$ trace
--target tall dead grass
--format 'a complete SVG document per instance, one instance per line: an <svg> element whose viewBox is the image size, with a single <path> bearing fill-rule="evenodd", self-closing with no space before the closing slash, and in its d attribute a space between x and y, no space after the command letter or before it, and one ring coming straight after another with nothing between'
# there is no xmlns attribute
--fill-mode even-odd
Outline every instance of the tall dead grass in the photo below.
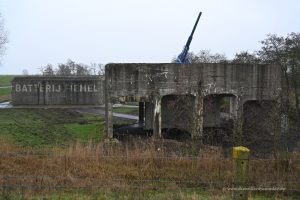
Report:
<svg viewBox="0 0 300 200"><path fill-rule="evenodd" d="M146 142L135 142L124 145L120 144L105 143L84 145L77 143L66 149L44 149L40 150L19 148L0 142L0 185L32 187L37 189L46 188L101 188L109 191L118 188L125 190L129 190L133 188L153 189L162 188L168 189L201 187L218 188L228 187L232 185L233 175L233 165L231 157L226 159L222 156L222 149L202 146L198 148L189 143L183 151L176 151L176 145L182 145L174 142L164 141L150 141ZM271 159L265 160L255 159L251 159L250 176L249 185L261 187L279 186L293 189L300 188L300 158L294 155L288 159L276 160ZM170 145L174 145L172 149L168 149Z"/></svg>

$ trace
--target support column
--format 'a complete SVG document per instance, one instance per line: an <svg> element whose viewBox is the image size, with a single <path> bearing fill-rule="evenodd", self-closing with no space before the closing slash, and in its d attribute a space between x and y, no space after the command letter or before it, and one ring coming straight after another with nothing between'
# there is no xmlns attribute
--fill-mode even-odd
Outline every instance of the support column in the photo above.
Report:
<svg viewBox="0 0 300 200"><path fill-rule="evenodd" d="M231 97L230 98L230 114L233 119L236 119L242 117L242 111L243 113L242 109L243 111L242 105L239 104L239 102L238 97L234 96L233 96Z"/></svg>
<svg viewBox="0 0 300 200"><path fill-rule="evenodd" d="M113 119L112 104L110 92L111 88L111 81L108 75L108 74L107 70L105 74L106 75L105 82L105 123L106 121L105 128L105 138L109 139L113 138Z"/></svg>
<svg viewBox="0 0 300 200"><path fill-rule="evenodd" d="M113 139L113 116L112 107L112 103L106 100L105 105L105 113L106 129L106 133L105 138L111 139L112 137Z"/></svg>
<svg viewBox="0 0 300 200"><path fill-rule="evenodd" d="M144 102L139 102L139 123L144 123L145 111L145 106Z"/></svg>
<svg viewBox="0 0 300 200"><path fill-rule="evenodd" d="M234 121L233 128L233 132L235 140L233 141L235 145L236 144L242 144L243 138L243 120L244 122L243 115L243 101L239 98L241 97L234 97L234 99L231 106L232 106L233 110L234 118L233 123Z"/></svg>
<svg viewBox="0 0 300 200"><path fill-rule="evenodd" d="M203 103L204 97L202 93L198 93L195 98L195 109L194 117L195 115L194 122L194 127L191 135L192 137L192 139L198 139L202 140L203 136Z"/></svg>
<svg viewBox="0 0 300 200"><path fill-rule="evenodd" d="M154 110L153 127L153 136L156 138L160 138L162 137L161 132L162 127L161 120L161 97L156 97L155 100L154 106Z"/></svg>

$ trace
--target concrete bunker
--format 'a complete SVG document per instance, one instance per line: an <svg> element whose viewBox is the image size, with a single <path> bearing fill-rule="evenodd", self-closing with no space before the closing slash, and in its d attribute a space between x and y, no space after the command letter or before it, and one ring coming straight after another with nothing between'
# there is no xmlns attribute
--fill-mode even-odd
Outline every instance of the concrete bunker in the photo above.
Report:
<svg viewBox="0 0 300 200"><path fill-rule="evenodd" d="M106 133L108 138L113 138L112 113L112 104L115 102L133 100L139 102L139 121L144 123L144 130L153 130L154 137L162 138L162 130L166 129L179 128L186 130L190 133L192 138L203 138L203 127L211 127L222 126L222 118L235 119L241 118L243 111L243 103L249 100L273 100L277 98L281 89L281 75L279 66L273 65L215 64L192 64L188 65L178 64L154 64L137 63L133 64L110 64L106 65L105 73L106 89L105 87L106 117ZM227 113L221 112L222 108L220 102L225 98L228 100ZM211 111L207 106L208 103L212 105ZM171 108L172 103L175 108ZM189 120L189 124L184 122Z"/></svg>

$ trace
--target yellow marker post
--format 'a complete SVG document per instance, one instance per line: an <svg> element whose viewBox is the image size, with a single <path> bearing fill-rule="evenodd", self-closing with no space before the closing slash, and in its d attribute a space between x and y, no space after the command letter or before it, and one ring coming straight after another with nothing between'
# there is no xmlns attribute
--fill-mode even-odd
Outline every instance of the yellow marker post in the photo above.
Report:
<svg viewBox="0 0 300 200"><path fill-rule="evenodd" d="M249 159L250 151L248 148L241 146L240 146L233 148L234 169L234 180L235 188L239 190L234 190L233 195L233 200L247 200L248 198L248 191L242 189L247 186L249 173Z"/></svg>

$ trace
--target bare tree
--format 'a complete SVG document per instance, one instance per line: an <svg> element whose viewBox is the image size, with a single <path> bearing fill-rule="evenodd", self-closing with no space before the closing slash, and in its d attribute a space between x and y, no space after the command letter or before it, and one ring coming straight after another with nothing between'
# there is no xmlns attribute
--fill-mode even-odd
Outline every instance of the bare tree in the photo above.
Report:
<svg viewBox="0 0 300 200"><path fill-rule="evenodd" d="M187 55L188 59L192 64L195 63L224 63L228 62L227 58L225 54L215 53L215 54L210 52L212 51L203 49L198 52L199 53L189 52ZM176 59L176 57L174 57L171 62L174 63L175 63Z"/></svg>
<svg viewBox="0 0 300 200"><path fill-rule="evenodd" d="M91 63L89 67L90 70L93 75L96 75L97 74L96 70L97 72L97 64L95 63Z"/></svg>
<svg viewBox="0 0 300 200"><path fill-rule="evenodd" d="M58 68L56 71L56 75L63 76L71 76L72 74L72 70L68 64L60 64L59 63Z"/></svg>
<svg viewBox="0 0 300 200"><path fill-rule="evenodd" d="M300 94L299 90L300 86L300 33L291 33L285 38L286 51L288 55L288 59L287 64L288 62L288 68L290 76L290 81L292 85L294 101L294 103L298 116L298 120L300 120Z"/></svg>
<svg viewBox="0 0 300 200"><path fill-rule="evenodd" d="M51 75L66 76L78 76L99 75L103 75L104 71L104 66L101 64L92 63L91 65L81 64L83 63L77 63L73 61L70 59L68 59L66 63L62 63L57 66L57 68L55 68L50 64L44 67L41 67L40 69L43 75L48 75L53 76Z"/></svg>
<svg viewBox="0 0 300 200"><path fill-rule="evenodd" d="M29 75L28 70L27 69L23 69L22 71L22 75L26 75L25 76Z"/></svg>
<svg viewBox="0 0 300 200"><path fill-rule="evenodd" d="M7 33L4 28L4 21L0 13L0 56L3 55L5 50L5 46L8 42Z"/></svg>
<svg viewBox="0 0 300 200"><path fill-rule="evenodd" d="M273 34L269 34L261 43L262 45L259 51L257 52L257 56L261 63L280 65L284 80L282 86L281 94L278 100L274 101L273 103L267 102L257 102L255 106L250 106L248 110L246 105L244 112L248 113L244 119L243 124L243 130L245 138L245 142L250 145L258 146L261 144L264 150L271 149L275 157L284 155L286 154L282 154L283 150L287 150L292 146L293 140L297 141L294 135L294 127L299 126L300 116L300 106L299 102L300 94L299 90L300 82L300 33L291 33L284 37Z"/></svg>
<svg viewBox="0 0 300 200"><path fill-rule="evenodd" d="M50 64L46 65L46 66L41 68L41 70L42 74L46 76L50 76L54 75L54 70L52 65Z"/></svg>
<svg viewBox="0 0 300 200"><path fill-rule="evenodd" d="M232 59L232 63L236 63L251 64L257 64L261 62L261 59L254 53L250 53L247 51L242 51L240 52L235 54L235 56L233 60Z"/></svg>
<svg viewBox="0 0 300 200"><path fill-rule="evenodd" d="M105 65L102 64L92 63L91 62L90 66L88 66L90 70L90 73L94 75L104 75L105 71Z"/></svg>
<svg viewBox="0 0 300 200"><path fill-rule="evenodd" d="M81 64L77 64L75 65L76 71L76 75L78 76L82 76L91 75L92 73L89 66L87 65Z"/></svg>
<svg viewBox="0 0 300 200"><path fill-rule="evenodd" d="M96 74L100 75L104 75L105 71L105 65L101 64L96 65L98 66L98 73Z"/></svg>
<svg viewBox="0 0 300 200"><path fill-rule="evenodd" d="M300 62L300 33L291 33L286 37L278 36L275 34L269 34L266 39L261 42L262 46L258 53L263 62L268 63L274 63L279 64L284 75L285 82L284 87L282 98L283 107L282 105L283 112L289 115L292 120L294 115L293 109L295 108L298 116L296 122L300 120L299 90Z"/></svg>
<svg viewBox="0 0 300 200"><path fill-rule="evenodd" d="M215 54L210 52L210 50L201 50L196 54L190 53L190 55L192 63L222 63L227 62L227 59L225 54L223 54L215 53Z"/></svg>

